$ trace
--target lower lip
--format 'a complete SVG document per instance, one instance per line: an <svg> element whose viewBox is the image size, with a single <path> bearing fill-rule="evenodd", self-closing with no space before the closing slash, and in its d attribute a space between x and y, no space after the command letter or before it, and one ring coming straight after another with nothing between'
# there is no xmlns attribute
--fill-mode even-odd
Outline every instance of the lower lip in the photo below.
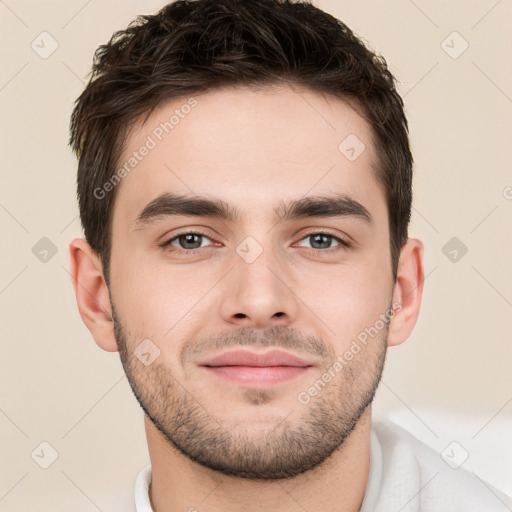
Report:
<svg viewBox="0 0 512 512"><path fill-rule="evenodd" d="M206 366L205 368L216 375L222 378L243 384L256 385L268 385L275 384L287 381L305 373L311 367L281 366L255 367L251 366L224 366L210 367Z"/></svg>

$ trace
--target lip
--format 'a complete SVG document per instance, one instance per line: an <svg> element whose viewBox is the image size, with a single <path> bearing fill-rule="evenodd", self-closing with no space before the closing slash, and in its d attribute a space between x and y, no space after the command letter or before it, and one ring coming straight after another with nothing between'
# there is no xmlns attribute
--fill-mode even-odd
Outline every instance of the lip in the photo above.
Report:
<svg viewBox="0 0 512 512"><path fill-rule="evenodd" d="M296 367L301 367L312 366L312 363L306 361L294 355L284 351L278 350L272 350L262 353L253 352L241 349L229 351L214 357L200 364L200 366L240 366L263 367L283 366Z"/></svg>
<svg viewBox="0 0 512 512"><path fill-rule="evenodd" d="M253 387L263 387L288 381L305 373L311 368L313 364L285 351L277 350L272 350L262 353L252 352L247 350L238 349L221 354L199 364L199 366L205 368L209 373L228 380Z"/></svg>

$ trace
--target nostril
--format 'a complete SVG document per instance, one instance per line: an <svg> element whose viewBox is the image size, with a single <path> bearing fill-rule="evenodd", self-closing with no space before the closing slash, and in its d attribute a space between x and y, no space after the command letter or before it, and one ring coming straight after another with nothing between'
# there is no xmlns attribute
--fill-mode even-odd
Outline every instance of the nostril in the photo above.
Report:
<svg viewBox="0 0 512 512"><path fill-rule="evenodd" d="M236 313L238 314L233 315L238 318L242 318L246 317L246 315L241 313Z"/></svg>

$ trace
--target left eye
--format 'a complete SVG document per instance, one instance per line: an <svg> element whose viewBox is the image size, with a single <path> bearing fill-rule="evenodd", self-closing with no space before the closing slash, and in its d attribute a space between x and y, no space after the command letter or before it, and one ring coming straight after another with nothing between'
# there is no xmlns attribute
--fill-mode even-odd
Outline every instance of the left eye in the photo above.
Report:
<svg viewBox="0 0 512 512"><path fill-rule="evenodd" d="M348 245L343 239L327 233L312 233L303 238L302 240L310 240L311 248L316 249L327 249L332 247L332 242L333 240L337 242L337 246L342 245Z"/></svg>

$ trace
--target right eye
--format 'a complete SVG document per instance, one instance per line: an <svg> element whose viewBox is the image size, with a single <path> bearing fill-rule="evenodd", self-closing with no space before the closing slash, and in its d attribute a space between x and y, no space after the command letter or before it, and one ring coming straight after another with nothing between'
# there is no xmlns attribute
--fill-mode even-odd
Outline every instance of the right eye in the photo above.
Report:
<svg viewBox="0 0 512 512"><path fill-rule="evenodd" d="M165 242L161 244L161 247L171 247L171 251L174 252L174 251L193 252L202 248L207 247L202 245L203 239L212 240L204 234L200 232L192 231L188 231L186 232L180 233Z"/></svg>

